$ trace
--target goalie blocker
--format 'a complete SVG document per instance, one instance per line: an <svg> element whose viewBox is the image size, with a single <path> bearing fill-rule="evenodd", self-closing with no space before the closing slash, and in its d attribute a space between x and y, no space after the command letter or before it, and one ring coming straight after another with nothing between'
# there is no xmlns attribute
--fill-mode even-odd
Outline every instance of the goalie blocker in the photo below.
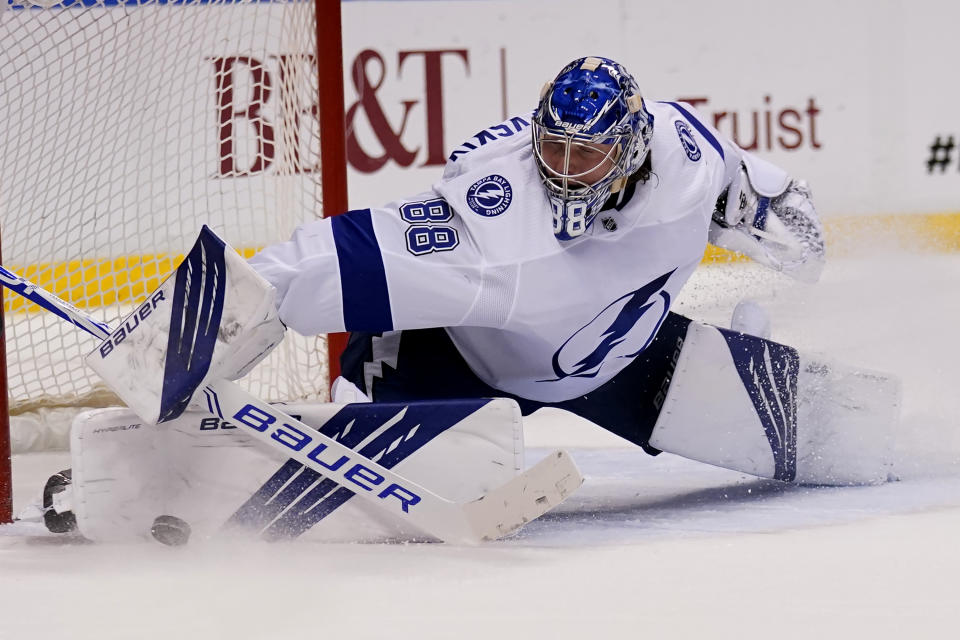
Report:
<svg viewBox="0 0 960 640"><path fill-rule="evenodd" d="M195 244L173 276L169 277L84 360L145 422L153 424L174 419L188 407L197 390L219 379L237 380L248 372L282 341L285 328L278 318L274 288L257 274L245 260L205 226ZM198 406L203 406L202 398L198 398Z"/></svg>

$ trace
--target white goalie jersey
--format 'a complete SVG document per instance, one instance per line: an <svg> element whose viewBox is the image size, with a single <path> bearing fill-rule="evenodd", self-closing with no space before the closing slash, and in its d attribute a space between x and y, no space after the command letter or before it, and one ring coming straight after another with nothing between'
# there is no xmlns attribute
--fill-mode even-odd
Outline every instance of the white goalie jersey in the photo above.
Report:
<svg viewBox="0 0 960 640"><path fill-rule="evenodd" d="M615 376L651 342L676 297L702 258L718 198L738 176L743 152L700 121L688 104L655 103L647 105L656 122L651 147L651 173L648 180L627 185L615 207L609 203L585 234L567 242L555 238L551 209L534 161L528 120L518 117L484 131L453 152L442 179L427 192L377 208L354 211L300 227L289 242L269 247L250 260L255 269L277 288L280 319L302 335L344 330L377 332L443 326L475 374L492 387L538 401L556 402L586 394Z"/></svg>

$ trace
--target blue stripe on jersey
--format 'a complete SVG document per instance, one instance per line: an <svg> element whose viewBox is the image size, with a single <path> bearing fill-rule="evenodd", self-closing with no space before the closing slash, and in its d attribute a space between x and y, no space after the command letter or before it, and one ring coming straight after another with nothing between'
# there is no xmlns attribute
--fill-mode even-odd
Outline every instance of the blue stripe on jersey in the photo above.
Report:
<svg viewBox="0 0 960 640"><path fill-rule="evenodd" d="M722 146L716 138L703 124L684 108L677 103L671 102L665 102L678 110L697 130L707 141L718 152L722 159L726 159L724 153Z"/></svg>
<svg viewBox="0 0 960 640"><path fill-rule="evenodd" d="M349 331L364 331L377 332L393 330L391 307L383 260L373 227L370 209L350 211L331 218L333 236L337 252L340 271L345 329Z"/></svg>

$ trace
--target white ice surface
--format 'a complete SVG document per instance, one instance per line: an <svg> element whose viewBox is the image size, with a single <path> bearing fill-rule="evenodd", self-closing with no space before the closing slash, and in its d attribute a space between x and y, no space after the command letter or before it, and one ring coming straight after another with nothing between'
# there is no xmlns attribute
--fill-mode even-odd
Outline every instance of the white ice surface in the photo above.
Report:
<svg viewBox="0 0 960 640"><path fill-rule="evenodd" d="M569 447L588 481L561 509L530 525L516 538L471 549L435 544L381 545L260 544L199 540L177 549L151 544L119 546L68 544L20 524L0 528L0 640L142 638L226 639L355 638L946 638L960 634L960 355L960 256L923 256L892 252L831 261L820 285L800 285L751 265L700 270L677 309L701 320L726 324L735 303L745 295L761 301L772 313L774 339L849 363L898 373L904 381L904 403L896 469L901 481L874 487L805 489L753 478L665 455L653 458L596 427L556 412L542 412L527 422L528 463L554 445ZM49 474L69 465L66 454L26 454L14 458L16 508L30 500Z"/></svg>

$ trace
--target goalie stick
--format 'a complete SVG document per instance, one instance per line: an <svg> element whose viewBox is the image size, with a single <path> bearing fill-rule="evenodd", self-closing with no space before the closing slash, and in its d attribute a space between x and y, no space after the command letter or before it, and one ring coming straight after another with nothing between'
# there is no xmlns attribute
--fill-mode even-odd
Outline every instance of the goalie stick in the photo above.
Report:
<svg viewBox="0 0 960 640"><path fill-rule="evenodd" d="M285 454L384 509L399 516L426 532L446 542L473 544L506 536L559 504L584 481L568 452L557 450L513 479L470 502L459 503L444 498L386 468L257 398L230 381L222 380L211 383L203 389L208 408L215 415L243 427L248 435ZM102 340L111 336L109 328L53 294L0 266L0 284Z"/></svg>

